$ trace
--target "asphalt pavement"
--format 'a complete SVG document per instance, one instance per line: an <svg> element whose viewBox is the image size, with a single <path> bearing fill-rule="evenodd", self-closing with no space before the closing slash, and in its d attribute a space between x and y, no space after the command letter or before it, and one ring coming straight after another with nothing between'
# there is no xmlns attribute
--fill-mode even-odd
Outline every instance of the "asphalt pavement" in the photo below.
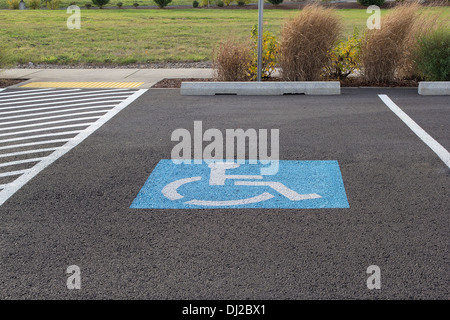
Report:
<svg viewBox="0 0 450 320"><path fill-rule="evenodd" d="M417 89L343 88L341 96L212 96L181 96L177 89L150 89L128 105L29 180L0 206L0 299L318 299L449 299L449 294L449 167L385 105L378 95L385 94L448 151L450 147L449 107L448 96L418 96ZM334 160L338 162L349 207L304 209L294 208L244 208L144 209L129 208L160 160L170 158L175 142L170 140L174 129L184 128L193 131L194 121L202 121L204 129L279 129L280 160ZM65 271L72 264L81 269L81 290L68 290L66 283L69 276ZM367 289L367 267L377 265L381 271L381 289ZM1 93L13 92L18 89L7 89ZM9 148L10 153L20 149Z"/></svg>

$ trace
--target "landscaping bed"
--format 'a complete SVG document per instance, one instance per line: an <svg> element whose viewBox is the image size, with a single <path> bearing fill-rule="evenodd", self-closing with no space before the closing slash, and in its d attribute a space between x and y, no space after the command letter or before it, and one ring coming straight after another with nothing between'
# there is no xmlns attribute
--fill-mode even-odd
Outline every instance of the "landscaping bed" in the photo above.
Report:
<svg viewBox="0 0 450 320"><path fill-rule="evenodd" d="M28 79L0 79L0 88L4 88L15 85L22 82L26 81Z"/></svg>

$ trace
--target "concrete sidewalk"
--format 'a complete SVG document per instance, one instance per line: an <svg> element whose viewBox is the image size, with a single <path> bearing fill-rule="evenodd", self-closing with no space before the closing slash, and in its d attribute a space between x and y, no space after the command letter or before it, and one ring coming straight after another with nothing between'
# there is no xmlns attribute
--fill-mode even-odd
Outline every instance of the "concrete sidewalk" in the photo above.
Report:
<svg viewBox="0 0 450 320"><path fill-rule="evenodd" d="M0 69L0 78L13 79L28 79L28 80L12 87L19 87L25 84L36 82L144 82L139 88L142 89L149 88L164 78L210 78L214 75L212 69L201 68L193 69L191 69Z"/></svg>

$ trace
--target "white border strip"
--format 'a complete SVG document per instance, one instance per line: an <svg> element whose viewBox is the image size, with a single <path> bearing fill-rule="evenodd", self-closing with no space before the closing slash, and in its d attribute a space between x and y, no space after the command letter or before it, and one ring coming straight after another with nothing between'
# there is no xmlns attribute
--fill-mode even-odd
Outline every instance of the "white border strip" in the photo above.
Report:
<svg viewBox="0 0 450 320"><path fill-rule="evenodd" d="M68 142L63 146L44 159L28 171L26 172L14 181L8 184L0 193L0 206L4 203L15 193L22 187L39 173L55 161L75 147L83 141L94 132L121 111L147 91L147 89L140 89L123 101L110 111L108 113Z"/></svg>
<svg viewBox="0 0 450 320"><path fill-rule="evenodd" d="M446 165L450 168L450 153L441 145L425 131L404 112L386 95L382 94L379 94L380 99L414 132L419 138L433 150Z"/></svg>

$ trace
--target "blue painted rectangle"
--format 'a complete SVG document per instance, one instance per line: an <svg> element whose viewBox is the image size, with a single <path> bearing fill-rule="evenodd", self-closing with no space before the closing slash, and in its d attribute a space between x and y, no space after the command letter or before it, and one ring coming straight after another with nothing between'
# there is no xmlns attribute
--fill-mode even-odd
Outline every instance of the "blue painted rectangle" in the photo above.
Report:
<svg viewBox="0 0 450 320"><path fill-rule="evenodd" d="M226 169L226 175L240 176L244 174L247 178L227 178L222 185L210 185L211 169L207 163L197 164L175 164L170 160L161 160L155 168L131 205L131 208L187 209L206 208L329 208L350 208L347 198L338 162L334 160L314 160L310 161L290 160L279 160L279 171L273 175L260 175L260 169L268 165L243 163L236 168ZM249 184L255 183L260 185L239 185L239 183ZM261 176L258 180L247 176ZM297 200L291 200L295 194ZM302 197L307 199L298 200Z"/></svg>

